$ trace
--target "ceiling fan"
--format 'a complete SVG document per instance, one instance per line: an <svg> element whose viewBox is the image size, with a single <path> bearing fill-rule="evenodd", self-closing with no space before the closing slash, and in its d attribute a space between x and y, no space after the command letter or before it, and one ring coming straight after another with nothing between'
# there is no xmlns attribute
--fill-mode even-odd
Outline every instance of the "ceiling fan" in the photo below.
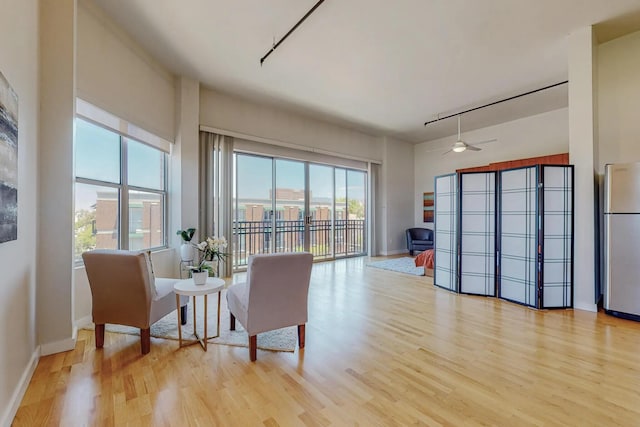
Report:
<svg viewBox="0 0 640 427"><path fill-rule="evenodd" d="M444 155L450 152L454 152L459 153L463 152L467 150L472 151L479 151L482 149L475 145L496 141L496 139L492 139L478 142L473 145L471 145L462 140L461 138L460 115L457 116L458 122L458 128L457 139L450 149L442 154Z"/></svg>

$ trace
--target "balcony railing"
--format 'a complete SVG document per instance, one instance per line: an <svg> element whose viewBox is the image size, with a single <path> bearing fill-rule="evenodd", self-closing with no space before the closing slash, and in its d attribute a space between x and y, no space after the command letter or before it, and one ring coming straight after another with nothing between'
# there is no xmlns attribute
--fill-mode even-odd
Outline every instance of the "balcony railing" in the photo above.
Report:
<svg viewBox="0 0 640 427"><path fill-rule="evenodd" d="M269 219L264 221L235 221L233 229L233 252L234 268L245 267L250 254L271 253L271 239L275 237L275 252L296 252L304 250L304 220L289 221L285 220L277 220L275 224L275 233L272 233L272 223ZM331 220L311 220L309 227L310 252L318 259L336 257L340 257L366 254L365 227L365 220L336 220L333 228Z"/></svg>

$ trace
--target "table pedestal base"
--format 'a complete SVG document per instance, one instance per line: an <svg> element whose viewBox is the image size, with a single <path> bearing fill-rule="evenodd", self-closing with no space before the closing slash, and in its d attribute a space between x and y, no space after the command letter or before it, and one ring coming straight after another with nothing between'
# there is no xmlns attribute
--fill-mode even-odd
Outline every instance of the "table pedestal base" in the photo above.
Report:
<svg viewBox="0 0 640 427"><path fill-rule="evenodd" d="M196 295L193 296L193 335L196 340L183 340L182 335L182 311L180 305L180 296L176 293L176 299L178 311L178 325L179 347L183 347L192 345L196 343L200 344L204 351L207 351L207 344L208 340L219 337L220 335L220 318L221 296L221 292L218 290L217 322L216 336L208 336L208 294L203 295L204 299L204 317L203 321L204 325L202 338L198 333L197 327L196 300Z"/></svg>

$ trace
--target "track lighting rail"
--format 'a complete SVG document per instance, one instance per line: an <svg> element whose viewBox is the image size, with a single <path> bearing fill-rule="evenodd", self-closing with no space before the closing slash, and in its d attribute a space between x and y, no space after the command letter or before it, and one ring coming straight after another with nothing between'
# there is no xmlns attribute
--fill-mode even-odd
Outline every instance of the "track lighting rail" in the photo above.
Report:
<svg viewBox="0 0 640 427"><path fill-rule="evenodd" d="M513 96L500 100L459 112L442 117L439 117L433 120L428 121L424 123L425 126L442 120L454 117L484 108L508 101L518 98L533 94L539 92L563 85L568 83L568 80L533 90L528 92Z"/></svg>
<svg viewBox="0 0 640 427"><path fill-rule="evenodd" d="M274 44L272 48L260 59L260 65L262 66L267 57L278 48L283 41L292 33L320 6L325 0L320 0L283 36L278 42Z"/></svg>

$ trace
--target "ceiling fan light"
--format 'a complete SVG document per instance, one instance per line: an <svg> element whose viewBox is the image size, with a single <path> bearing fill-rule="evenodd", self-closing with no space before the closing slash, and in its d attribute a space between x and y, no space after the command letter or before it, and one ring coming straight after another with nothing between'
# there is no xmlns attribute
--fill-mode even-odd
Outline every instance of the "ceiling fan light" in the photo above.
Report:
<svg viewBox="0 0 640 427"><path fill-rule="evenodd" d="M453 144L452 151L459 153L465 151L467 147L465 143L461 141L457 141L454 145Z"/></svg>

